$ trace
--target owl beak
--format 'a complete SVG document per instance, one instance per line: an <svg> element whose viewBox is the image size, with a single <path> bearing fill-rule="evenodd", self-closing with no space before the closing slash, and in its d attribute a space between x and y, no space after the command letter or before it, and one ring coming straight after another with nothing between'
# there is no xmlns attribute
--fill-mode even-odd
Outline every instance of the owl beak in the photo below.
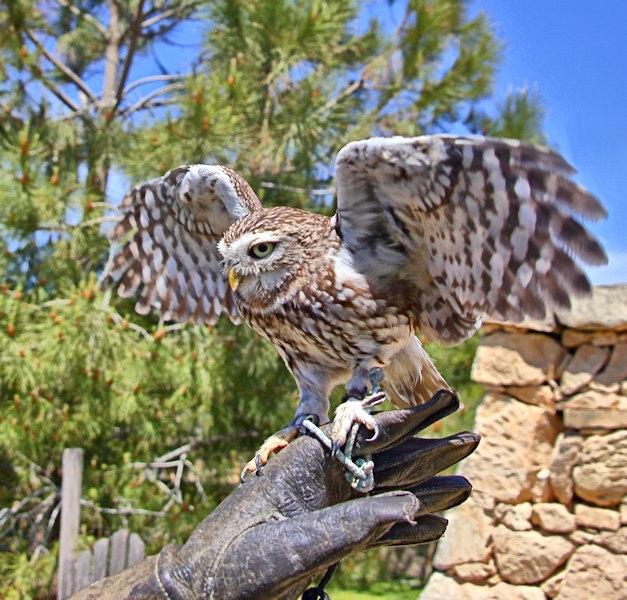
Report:
<svg viewBox="0 0 627 600"><path fill-rule="evenodd" d="M233 268L229 268L228 273L228 278L229 284L232 290L232 291L236 291L238 287L241 280L241 275L237 274L234 270Z"/></svg>

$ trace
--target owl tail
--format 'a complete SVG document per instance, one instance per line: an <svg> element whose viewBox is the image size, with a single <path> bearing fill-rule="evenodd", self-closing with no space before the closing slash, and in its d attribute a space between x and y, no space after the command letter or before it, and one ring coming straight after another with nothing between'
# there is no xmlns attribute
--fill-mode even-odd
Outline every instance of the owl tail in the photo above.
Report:
<svg viewBox="0 0 627 600"><path fill-rule="evenodd" d="M399 408L419 405L427 401L441 389L451 390L450 386L446 382L430 358L417 337L413 336L402 351L395 355L391 362L384 369L385 377L381 384L382 389L395 406Z"/></svg>

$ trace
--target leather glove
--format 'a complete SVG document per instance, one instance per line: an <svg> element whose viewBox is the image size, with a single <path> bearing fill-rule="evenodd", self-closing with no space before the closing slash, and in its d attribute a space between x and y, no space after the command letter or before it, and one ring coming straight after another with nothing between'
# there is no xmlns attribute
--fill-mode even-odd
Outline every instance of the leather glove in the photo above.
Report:
<svg viewBox="0 0 627 600"><path fill-rule="evenodd" d="M415 433L456 410L460 405L454 392L442 391L424 405L407 409L387 411L375 414L379 432L376 440L368 441L369 432L361 427L353 453L354 457L373 454L375 487L370 495L360 494L348 484L343 467L317 439L304 435L291 443L265 466L260 476L250 475L197 528L183 546L168 545L157 555L117 575L96 583L71 597L75 600L90 598L238 600L251 599L291 600L300 597L311 582L344 557L376 546L418 544L436 540L445 532L447 520L433 514L461 503L468 497L471 487L465 477L434 475L470 454L480 441L477 434L465 432L442 439L415 438ZM324 598L322 590L310 591L309 598Z"/></svg>

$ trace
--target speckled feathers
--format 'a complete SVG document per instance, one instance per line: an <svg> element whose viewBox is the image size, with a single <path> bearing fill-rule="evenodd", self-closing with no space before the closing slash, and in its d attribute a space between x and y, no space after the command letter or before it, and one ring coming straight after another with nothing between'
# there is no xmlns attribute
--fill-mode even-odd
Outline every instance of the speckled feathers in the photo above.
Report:
<svg viewBox="0 0 627 600"><path fill-rule="evenodd" d="M573 169L555 152L510 140L439 135L414 138L376 138L350 143L339 152L336 162L338 213L331 218L286 207L264 208L243 178L227 167L201 165L183 166L130 192L121 205L124 215L111 236L124 244L109 268L123 296L140 294L136 309L144 313L154 306L164 319L214 323L222 312L235 322L241 317L276 346L297 381L301 395L301 411L325 415L331 387L349 380L354 383L375 365L386 369L386 389L397 404L415 404L446 385L413 334L417 329L433 340L455 344L474 333L482 316L517 321L528 315L541 318L549 307L569 307L570 296L589 293L590 285L578 262L601 264L607 261L603 249L581 223L579 218L600 219L606 212L596 199L569 178ZM229 288L227 273L237 285Z"/></svg>
<svg viewBox="0 0 627 600"><path fill-rule="evenodd" d="M547 306L568 308L570 294L588 294L589 283L575 259L598 265L607 261L602 247L574 216L600 219L606 212L594 197L567 177L573 170L557 153L511 140L441 136L425 136L411 139L401 138L374 139L350 144L340 151L336 163L338 186L338 207L345 244L355 253L360 271L387 270L394 284L408 286L415 303L411 309L422 332L431 339L453 344L473 334L482 315L519 322L525 315L543 317Z"/></svg>

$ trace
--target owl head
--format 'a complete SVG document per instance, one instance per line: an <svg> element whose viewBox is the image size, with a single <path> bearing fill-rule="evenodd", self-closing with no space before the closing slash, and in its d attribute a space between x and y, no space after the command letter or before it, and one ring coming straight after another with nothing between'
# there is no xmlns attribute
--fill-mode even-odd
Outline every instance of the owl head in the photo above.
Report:
<svg viewBox="0 0 627 600"><path fill-rule="evenodd" d="M307 277L307 273L314 269L319 246L328 234L328 218L289 207L275 207L256 211L237 221L225 233L218 246L223 258L225 271L238 302L250 307L270 309L278 303L288 301L298 293Z"/></svg>

